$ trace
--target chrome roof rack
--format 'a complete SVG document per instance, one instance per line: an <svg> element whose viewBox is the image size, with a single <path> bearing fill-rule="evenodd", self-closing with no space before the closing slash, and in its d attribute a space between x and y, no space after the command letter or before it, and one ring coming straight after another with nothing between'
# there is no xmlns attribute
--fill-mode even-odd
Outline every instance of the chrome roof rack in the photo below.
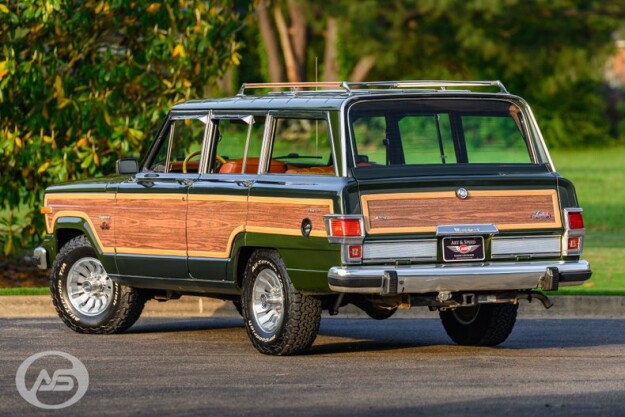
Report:
<svg viewBox="0 0 625 417"><path fill-rule="evenodd" d="M316 90L320 88L325 89L345 89L344 82L281 82L277 83L243 83L240 88L237 96L245 96L245 90L252 89L283 89L291 90L287 92L294 93L307 89L314 89Z"/></svg>
<svg viewBox="0 0 625 417"><path fill-rule="evenodd" d="M239 90L237 96L245 96L245 90L252 89L272 89L287 90L289 91L275 92L273 94L297 94L305 91L309 93L321 89L325 90L325 92L334 92L339 91L350 94L355 90L377 89L386 88L390 90L402 90L411 88L446 91L448 88L467 87L494 87L498 88L500 93L509 94L502 82L498 80L484 81L448 81L426 80L409 80L405 81L356 82L305 82L257 83L244 83Z"/></svg>

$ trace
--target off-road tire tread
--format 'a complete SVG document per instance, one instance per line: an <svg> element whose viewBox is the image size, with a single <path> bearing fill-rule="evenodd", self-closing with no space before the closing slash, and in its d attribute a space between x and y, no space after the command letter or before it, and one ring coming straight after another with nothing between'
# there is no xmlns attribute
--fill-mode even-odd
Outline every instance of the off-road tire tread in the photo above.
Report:
<svg viewBox="0 0 625 417"><path fill-rule="evenodd" d="M301 354L308 350L312 345L317 336L319 330L322 310L321 303L318 299L301 293L292 285L283 262L278 253L274 250L262 249L256 251L250 259L249 264L253 264L256 259L263 258L270 260L277 266L286 283L285 294L285 314L282 332L275 342L270 345L259 343L250 329L246 308L243 309L247 332L253 344L257 350L264 354L281 356ZM244 279L244 293L249 283L251 270L246 267ZM243 306L247 306L247 297L245 293L243 299Z"/></svg>
<svg viewBox="0 0 625 417"><path fill-rule="evenodd" d="M496 346L502 343L508 338L512 331L516 321L518 310L518 304L505 303L507 304L490 304L482 305L480 309L479 316L473 323L466 325L459 323L453 315L451 311L441 311L440 316L444 327L449 337L456 343L460 345L471 346Z"/></svg>
<svg viewBox="0 0 625 417"><path fill-rule="evenodd" d="M89 241L85 235L81 235L72 239L63 246L56 257L52 267L50 279L50 287L53 304L61 320L71 329L79 333L90 334L111 334L123 332L132 326L139 318L147 300L141 292L131 287L120 285L120 298L117 309L114 311L113 315L106 323L99 326L91 327L83 326L73 320L66 313L55 285L56 277L63 260L75 250L87 247L93 250Z"/></svg>

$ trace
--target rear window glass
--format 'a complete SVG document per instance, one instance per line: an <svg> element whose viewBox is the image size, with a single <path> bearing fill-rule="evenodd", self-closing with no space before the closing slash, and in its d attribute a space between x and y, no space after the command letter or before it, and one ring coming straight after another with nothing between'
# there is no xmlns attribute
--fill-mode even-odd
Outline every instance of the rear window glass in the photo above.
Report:
<svg viewBox="0 0 625 417"><path fill-rule="evenodd" d="M499 100L449 99L413 99L409 100L381 100L356 103L349 109L349 119L358 166L374 166L484 163L491 164L533 164L527 137L527 131L520 109L513 103Z"/></svg>

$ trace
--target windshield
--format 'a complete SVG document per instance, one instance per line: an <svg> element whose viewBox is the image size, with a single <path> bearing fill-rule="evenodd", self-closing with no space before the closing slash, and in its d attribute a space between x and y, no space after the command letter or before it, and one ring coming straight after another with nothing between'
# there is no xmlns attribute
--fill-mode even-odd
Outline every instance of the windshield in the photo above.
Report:
<svg viewBox="0 0 625 417"><path fill-rule="evenodd" d="M455 99L402 99L366 101L355 103L349 110L349 123L354 143L355 156L358 167L375 166L469 164L535 164L529 144L527 129L520 108L512 102L492 99Z"/></svg>

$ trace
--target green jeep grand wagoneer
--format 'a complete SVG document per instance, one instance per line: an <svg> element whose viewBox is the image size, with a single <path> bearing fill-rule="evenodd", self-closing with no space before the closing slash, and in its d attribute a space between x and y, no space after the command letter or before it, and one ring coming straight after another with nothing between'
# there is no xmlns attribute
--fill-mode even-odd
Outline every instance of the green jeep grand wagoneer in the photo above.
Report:
<svg viewBox="0 0 625 417"><path fill-rule="evenodd" d="M140 316L144 303L153 297L162 300L189 294L232 300L242 314L252 344L262 353L280 355L303 352L311 346L318 332L322 309L335 315L344 304L354 304L376 320L390 318L397 309L423 306L438 311L448 335L458 344L493 346L505 341L514 326L519 300L535 298L550 306L549 300L537 290L557 290L560 285L579 285L592 275L588 263L580 259L585 228L573 185L557 173L530 108L520 97L509 94L499 81L465 82L406 81L398 82L350 83L245 84L235 98L192 101L173 106L142 163L130 159L118 160L117 175L48 187L43 209L48 234L34 256L41 268L51 267L52 299L60 317L71 329L83 333L116 333L129 328Z"/></svg>

